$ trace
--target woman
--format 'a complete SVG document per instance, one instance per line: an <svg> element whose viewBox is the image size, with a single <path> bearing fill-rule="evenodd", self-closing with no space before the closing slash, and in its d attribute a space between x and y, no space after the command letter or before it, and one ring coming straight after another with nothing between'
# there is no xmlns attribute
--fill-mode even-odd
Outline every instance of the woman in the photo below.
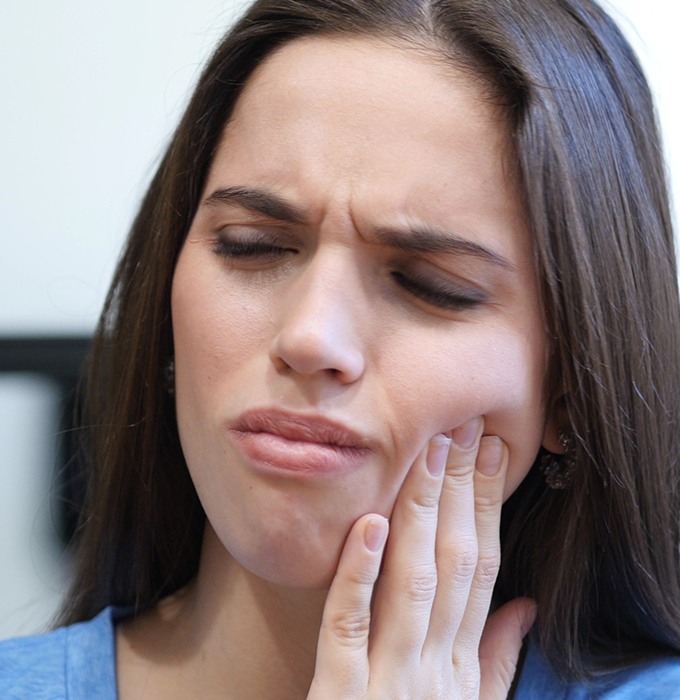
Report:
<svg viewBox="0 0 680 700"><path fill-rule="evenodd" d="M216 50L149 189L122 257L93 348L87 403L91 474L74 581L60 623L89 622L5 647L6 688L68 687L71 696L136 697L530 697L672 697L680 678L680 589L678 559L678 297L669 210L651 100L638 63L609 17L585 0L313 0L265 0L256 3ZM526 655L519 650L536 617Z"/></svg>

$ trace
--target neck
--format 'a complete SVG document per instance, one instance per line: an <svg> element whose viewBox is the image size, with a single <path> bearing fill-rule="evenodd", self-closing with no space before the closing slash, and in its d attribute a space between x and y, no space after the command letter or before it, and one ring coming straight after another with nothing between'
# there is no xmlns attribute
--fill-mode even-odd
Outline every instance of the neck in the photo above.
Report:
<svg viewBox="0 0 680 700"><path fill-rule="evenodd" d="M255 577L227 554L212 530L208 527L199 574L192 584L145 615L122 626L119 636L119 684L121 700L134 700L135 695L123 689L146 687L144 698L151 698L149 687L158 688L158 696L167 700L174 697L229 698L244 699L273 697L289 700L305 699L313 675L317 642L326 592L284 588ZM145 683L125 672L124 665L130 671L145 672Z"/></svg>

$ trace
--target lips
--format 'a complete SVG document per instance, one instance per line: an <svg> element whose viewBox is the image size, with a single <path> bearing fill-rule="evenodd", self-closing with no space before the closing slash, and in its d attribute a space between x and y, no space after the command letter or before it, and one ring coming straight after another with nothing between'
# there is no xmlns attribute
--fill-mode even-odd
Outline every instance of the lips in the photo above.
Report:
<svg viewBox="0 0 680 700"><path fill-rule="evenodd" d="M341 424L319 416L309 416L291 413L275 409L258 409L245 412L234 422L229 431L236 446L249 463L257 467L264 467L268 472L272 469L300 475L332 475L351 471L361 465L371 451L363 437Z"/></svg>

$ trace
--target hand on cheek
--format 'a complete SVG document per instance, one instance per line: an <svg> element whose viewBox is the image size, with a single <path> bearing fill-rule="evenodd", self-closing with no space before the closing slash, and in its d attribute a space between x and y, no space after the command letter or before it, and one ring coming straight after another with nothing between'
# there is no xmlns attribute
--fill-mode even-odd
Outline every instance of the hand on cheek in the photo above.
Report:
<svg viewBox="0 0 680 700"><path fill-rule="evenodd" d="M499 535L500 512L508 460L508 448L498 436L482 436L483 420L479 417L452 431L451 439L437 434L417 457L406 478L396 502L390 524L377 514L367 514L357 521L349 534L327 599L319 641L316 668L308 698L438 697L455 698L472 697L505 698L512 679L506 669L514 668L522 640L534 617L531 601L515 601L495 616L487 634L484 630L500 560ZM480 666L480 647L483 651L483 662Z"/></svg>

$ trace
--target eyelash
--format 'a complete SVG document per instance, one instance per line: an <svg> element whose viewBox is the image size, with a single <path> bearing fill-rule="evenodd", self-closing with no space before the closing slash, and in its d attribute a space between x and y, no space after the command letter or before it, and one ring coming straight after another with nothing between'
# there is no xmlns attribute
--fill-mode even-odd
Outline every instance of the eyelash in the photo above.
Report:
<svg viewBox="0 0 680 700"><path fill-rule="evenodd" d="M401 272L396 271L392 273L393 279L403 288L411 294L436 307L451 310L462 310L475 308L488 300L483 293L477 290L459 288L447 289L422 279L421 275L409 277Z"/></svg>
<svg viewBox="0 0 680 700"><path fill-rule="evenodd" d="M410 276L400 271L393 271L391 275L394 281L411 295L424 301L434 307L450 310L462 310L475 308L487 301L486 295L477 290L460 288L448 289L432 283L425 275L416 275ZM220 236L214 243L213 252L220 257L237 261L264 262L273 262L289 254L298 253L295 249L263 241L233 240Z"/></svg>
<svg viewBox="0 0 680 700"><path fill-rule="evenodd" d="M236 241L221 237L215 241L213 248L213 252L220 257L238 260L255 260L264 261L275 260L286 254L297 252L293 249L261 241Z"/></svg>

